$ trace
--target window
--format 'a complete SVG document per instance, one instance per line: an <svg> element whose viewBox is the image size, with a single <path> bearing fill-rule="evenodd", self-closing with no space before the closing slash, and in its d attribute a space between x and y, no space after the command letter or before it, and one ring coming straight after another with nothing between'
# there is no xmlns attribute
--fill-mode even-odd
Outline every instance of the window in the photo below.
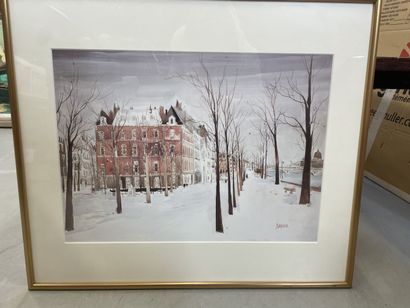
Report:
<svg viewBox="0 0 410 308"><path fill-rule="evenodd" d="M158 162L154 162L154 171L157 172L158 172L159 168L159 166Z"/></svg>
<svg viewBox="0 0 410 308"><path fill-rule="evenodd" d="M132 131L132 139L135 140L136 140L136 131L134 128Z"/></svg>
<svg viewBox="0 0 410 308"><path fill-rule="evenodd" d="M104 140L104 132L103 131L99 131L98 134L99 141L100 139L101 141Z"/></svg>
<svg viewBox="0 0 410 308"><path fill-rule="evenodd" d="M173 145L170 145L170 153L175 153L175 145L171 144Z"/></svg>
<svg viewBox="0 0 410 308"><path fill-rule="evenodd" d="M104 177L105 174L105 165L103 164L101 164L101 172Z"/></svg>
<svg viewBox="0 0 410 308"><path fill-rule="evenodd" d="M103 116L101 116L100 119L100 125L107 125L107 122L105 117Z"/></svg>
<svg viewBox="0 0 410 308"><path fill-rule="evenodd" d="M127 154L127 148L125 144L122 144L121 147L121 152L122 156L126 156Z"/></svg>
<svg viewBox="0 0 410 308"><path fill-rule="evenodd" d="M100 155L105 155L105 150L104 146L101 145L100 148Z"/></svg>
<svg viewBox="0 0 410 308"><path fill-rule="evenodd" d="M133 167L134 173L138 173L139 171L139 167L138 169L139 164L138 166L138 161L134 161L133 163Z"/></svg>
<svg viewBox="0 0 410 308"><path fill-rule="evenodd" d="M154 155L158 155L159 153L159 149L157 144L155 144L152 150L152 154Z"/></svg>
<svg viewBox="0 0 410 308"><path fill-rule="evenodd" d="M173 139L175 138L175 131L176 130L172 129L170 131L170 138Z"/></svg>
<svg viewBox="0 0 410 308"><path fill-rule="evenodd" d="M173 125L175 123L175 119L174 116L170 116L169 119L169 123Z"/></svg>
<svg viewBox="0 0 410 308"><path fill-rule="evenodd" d="M142 139L146 139L147 137L147 131L145 130L143 131L142 132Z"/></svg>
<svg viewBox="0 0 410 308"><path fill-rule="evenodd" d="M125 132L123 131L121 131L120 136L121 140L125 140Z"/></svg>
<svg viewBox="0 0 410 308"><path fill-rule="evenodd" d="M159 136L159 134L157 130L154 130L154 138L158 138Z"/></svg>
<svg viewBox="0 0 410 308"><path fill-rule="evenodd" d="M133 145L132 148L132 156L137 156L137 145Z"/></svg>

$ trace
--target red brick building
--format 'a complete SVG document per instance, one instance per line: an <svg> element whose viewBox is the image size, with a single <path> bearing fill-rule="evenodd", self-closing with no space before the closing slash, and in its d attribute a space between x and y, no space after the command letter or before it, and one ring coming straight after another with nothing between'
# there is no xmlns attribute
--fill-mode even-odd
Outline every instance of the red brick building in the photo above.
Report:
<svg viewBox="0 0 410 308"><path fill-rule="evenodd" d="M194 183L194 146L193 131L187 121L188 117L181 106L178 102L167 111L163 108L149 107L148 110L138 111L132 108L121 110L117 107L108 113L101 111L99 119L96 124L96 158L98 183L97 188L115 188L115 169L117 165L120 179L120 186L123 190L131 187L145 189L145 178L148 176L151 189L159 189L165 187L165 177L167 177L167 186L173 186L188 185Z"/></svg>

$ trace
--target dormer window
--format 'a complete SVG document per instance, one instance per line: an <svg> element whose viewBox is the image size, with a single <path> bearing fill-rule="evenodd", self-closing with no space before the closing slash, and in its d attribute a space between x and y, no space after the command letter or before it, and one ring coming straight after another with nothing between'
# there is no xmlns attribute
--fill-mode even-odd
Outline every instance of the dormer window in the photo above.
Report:
<svg viewBox="0 0 410 308"><path fill-rule="evenodd" d="M174 125L175 123L175 117L174 116L170 116L169 119L169 124Z"/></svg>
<svg viewBox="0 0 410 308"><path fill-rule="evenodd" d="M107 125L107 122L105 117L103 116L101 116L100 119L100 125Z"/></svg>

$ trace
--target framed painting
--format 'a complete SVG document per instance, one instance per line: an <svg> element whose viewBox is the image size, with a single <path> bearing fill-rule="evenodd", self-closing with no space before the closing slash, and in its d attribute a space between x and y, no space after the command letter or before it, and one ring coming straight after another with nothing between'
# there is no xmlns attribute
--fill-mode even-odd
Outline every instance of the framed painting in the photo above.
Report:
<svg viewBox="0 0 410 308"><path fill-rule="evenodd" d="M10 91L13 104L14 135L29 289L182 288L191 287L350 287L352 280L368 114L378 23L379 2L371 1L180 1L48 1L2 1L5 14L6 52L9 59Z"/></svg>

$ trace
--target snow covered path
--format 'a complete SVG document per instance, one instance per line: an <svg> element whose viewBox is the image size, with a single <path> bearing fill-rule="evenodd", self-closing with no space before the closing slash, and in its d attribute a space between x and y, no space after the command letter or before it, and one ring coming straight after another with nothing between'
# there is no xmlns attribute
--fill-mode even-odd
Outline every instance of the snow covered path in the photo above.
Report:
<svg viewBox="0 0 410 308"><path fill-rule="evenodd" d="M75 230L66 234L66 240L72 242L97 241L316 241L318 225L320 193L312 192L312 206L298 205L299 188L288 184L274 185L271 179L263 180L254 176L249 172L249 177L244 184L244 190L238 199L238 206L234 211L234 215L228 215L227 202L227 184L221 181L221 188L224 234L215 232L215 183L209 184L196 184L184 188L180 187L167 197L162 193L156 193L152 195L152 201L151 205L145 204L145 194L129 195L123 195L123 214L115 214L115 197L111 194L83 192L75 193L74 200ZM284 188L290 186L295 189L295 193L285 193Z"/></svg>

